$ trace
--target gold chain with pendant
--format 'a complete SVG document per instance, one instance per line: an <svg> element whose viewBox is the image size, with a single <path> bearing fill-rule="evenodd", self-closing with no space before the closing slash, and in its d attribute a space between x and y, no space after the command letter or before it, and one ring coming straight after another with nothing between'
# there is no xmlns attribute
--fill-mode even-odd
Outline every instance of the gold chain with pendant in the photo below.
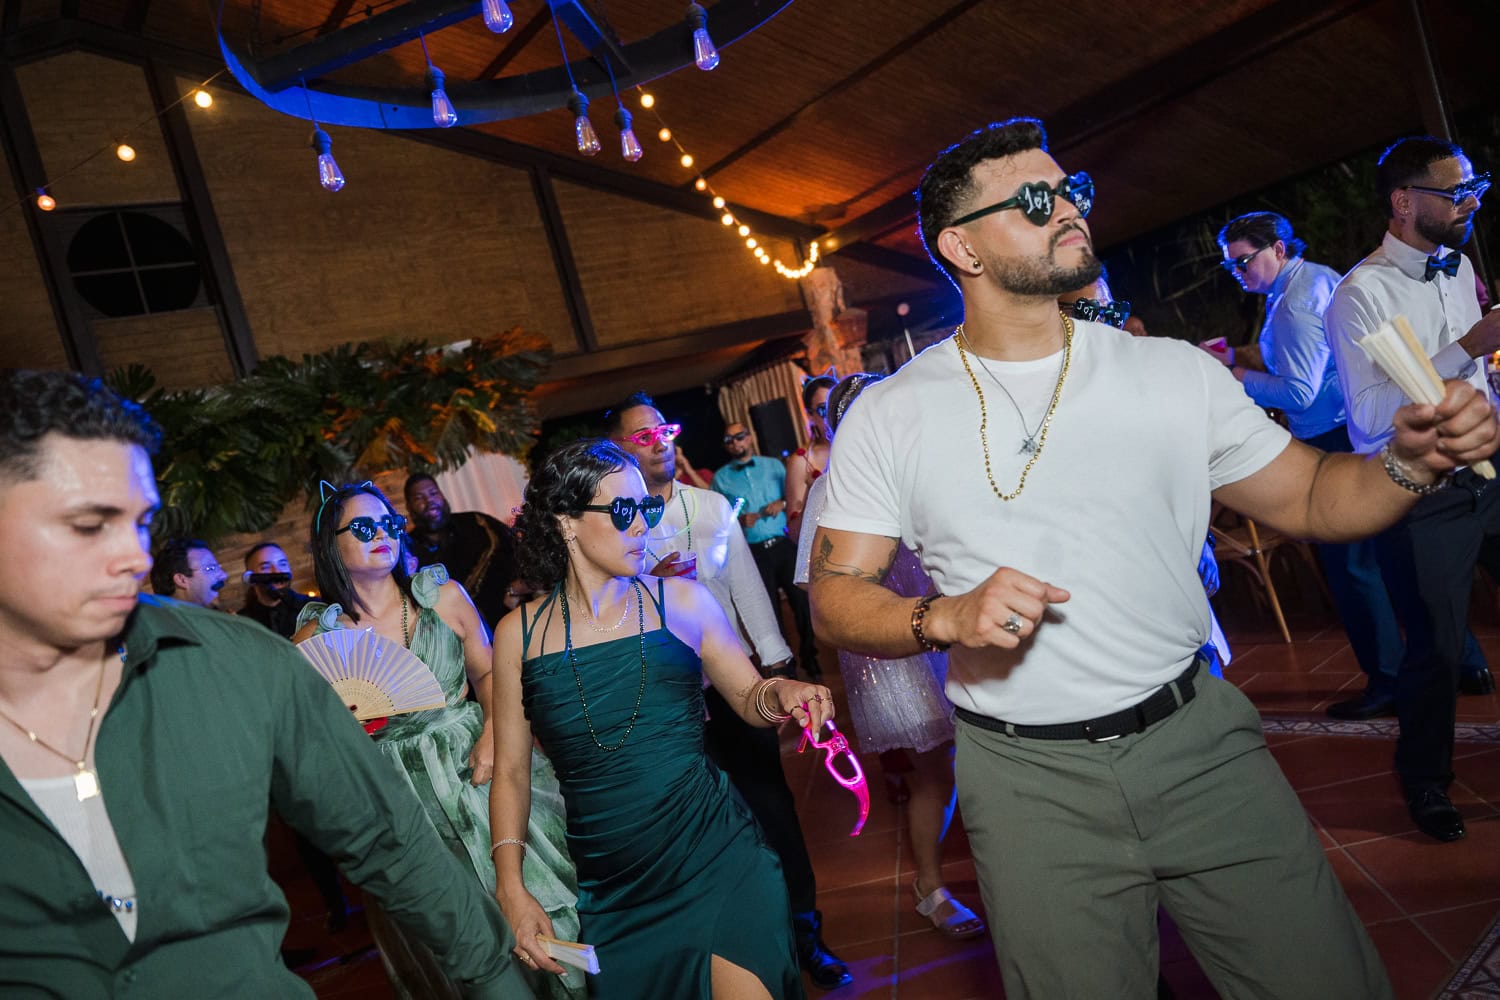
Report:
<svg viewBox="0 0 1500 1000"><path fill-rule="evenodd" d="M1060 313L1064 326L1064 357L1055 388L1049 406L1041 424L1037 445L1022 471L1019 482L1014 491L1008 494L1001 491L994 479L990 451L987 438L987 411L984 397L980 384L971 367L964 345L967 341L962 322L955 331L955 342L961 362L978 398L981 412L980 435L987 478L994 493L1001 501L1008 502L1017 498L1022 493L1029 473L1042 454L1047 438L1047 434L1069 370L1074 327L1071 317L1064 313Z"/></svg>

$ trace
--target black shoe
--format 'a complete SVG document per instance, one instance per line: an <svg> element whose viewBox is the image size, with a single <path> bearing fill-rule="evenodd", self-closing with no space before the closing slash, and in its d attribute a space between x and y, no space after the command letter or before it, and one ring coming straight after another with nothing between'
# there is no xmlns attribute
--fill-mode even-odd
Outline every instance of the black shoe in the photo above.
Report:
<svg viewBox="0 0 1500 1000"><path fill-rule="evenodd" d="M809 912L792 914L798 959L801 966L816 987L822 990L831 990L850 984L853 980L846 963L829 951L821 938L821 911L814 910Z"/></svg>
<svg viewBox="0 0 1500 1000"><path fill-rule="evenodd" d="M1411 818L1421 832L1441 842L1452 842L1463 838L1466 832L1462 817L1445 792L1435 787L1413 792L1408 798L1408 807Z"/></svg>
<svg viewBox="0 0 1500 1000"><path fill-rule="evenodd" d="M1332 718L1342 720L1365 720L1379 716L1395 716L1396 712L1394 697L1389 694L1373 693L1368 690L1356 698L1335 703L1326 708L1326 714Z"/></svg>
<svg viewBox="0 0 1500 1000"><path fill-rule="evenodd" d="M1496 687L1493 675L1487 668L1476 673L1466 673L1461 676L1459 684L1459 692L1465 695L1488 695L1495 692Z"/></svg>

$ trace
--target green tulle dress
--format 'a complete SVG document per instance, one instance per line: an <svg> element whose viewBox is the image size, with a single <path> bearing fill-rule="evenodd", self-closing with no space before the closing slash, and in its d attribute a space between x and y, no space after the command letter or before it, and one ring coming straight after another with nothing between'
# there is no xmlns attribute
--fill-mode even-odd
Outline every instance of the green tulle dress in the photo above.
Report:
<svg viewBox="0 0 1500 1000"><path fill-rule="evenodd" d="M396 716L373 737L380 752L420 800L441 838L461 860L469 864L487 892L493 893L496 877L490 854L489 785L472 786L468 756L483 727L481 706L464 698L466 679L462 642L434 611L441 586L450 579L443 565L424 568L412 578L412 596L419 609L411 635L411 651L431 669L446 693L445 708ZM566 850L564 808L558 781L546 756L532 751L532 792L522 876L526 887L552 919L555 937L576 941L579 932L576 874ZM367 903L367 916L396 996L416 1000L460 996L425 947L406 938L380 909ZM537 996L571 1000L584 996L583 973L571 969L565 983L552 976L537 977ZM298 626L316 620L319 633L344 626L337 620L344 610L339 606L310 601L299 614Z"/></svg>
<svg viewBox="0 0 1500 1000"><path fill-rule="evenodd" d="M756 974L773 998L803 998L787 895L779 863L745 804L703 752L704 707L699 656L666 628L660 580L637 591L655 602L663 626L652 630L628 628L621 637L575 649L577 674L564 651L533 650L534 625L558 608L556 589L523 624L523 666L523 702L533 733L554 762L567 806L567 843L577 864L582 940L595 946L602 971L590 979L590 994L602 1000L703 1000L711 995L710 960L715 954ZM636 725L617 751L601 750L621 741L640 695ZM594 733L586 723L578 685L582 684ZM643 640L647 678L641 688Z"/></svg>

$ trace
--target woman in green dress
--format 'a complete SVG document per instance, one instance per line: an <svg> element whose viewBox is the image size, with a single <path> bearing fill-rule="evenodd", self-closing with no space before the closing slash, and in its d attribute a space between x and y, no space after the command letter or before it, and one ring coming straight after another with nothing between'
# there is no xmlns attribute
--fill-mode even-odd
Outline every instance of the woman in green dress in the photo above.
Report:
<svg viewBox="0 0 1500 1000"><path fill-rule="evenodd" d="M490 847L487 785L493 768L494 728L488 712L492 657L489 633L467 592L439 564L409 576L403 555L405 544L404 520L379 490L368 483L327 488L311 529L315 574L324 601L311 602L301 611L296 641L336 628L365 628L408 648L431 669L445 692L444 708L395 716L373 735L378 749L393 767L393 778L413 789L442 839L491 892L496 882ZM537 753L528 760L532 782L540 789L515 827L525 831L529 853L523 878L563 934L576 930L576 877L565 849L563 807L556 779L546 758ZM408 938L368 899L365 911L397 997L424 1000L459 996L426 949ZM574 971L563 981L554 976L539 977L538 996L575 999L584 993L581 973ZM480 703L464 699L468 684L473 684Z"/></svg>
<svg viewBox="0 0 1500 1000"><path fill-rule="evenodd" d="M662 514L662 499L649 496L635 460L608 441L584 440L555 451L531 479L519 522L523 576L551 592L502 620L495 642L495 711L498 728L496 776L490 790L500 903L516 934L519 959L531 967L558 971L536 936L562 936L524 883L521 816L535 793L526 761L534 734L555 764L567 805L569 849L578 866L581 940L595 947L601 971L590 979L590 994L604 1000L742 1000L803 997L786 892L778 861L748 809L703 751L703 675L752 726L778 725L790 718L819 727L834 715L828 688L779 678L763 680L747 659L724 613L705 587L688 579L642 579L646 531Z"/></svg>

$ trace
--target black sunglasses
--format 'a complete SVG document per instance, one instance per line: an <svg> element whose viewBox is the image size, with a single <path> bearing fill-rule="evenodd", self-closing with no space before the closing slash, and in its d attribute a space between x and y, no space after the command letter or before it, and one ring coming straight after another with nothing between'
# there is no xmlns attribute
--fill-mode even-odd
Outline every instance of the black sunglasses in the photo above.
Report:
<svg viewBox="0 0 1500 1000"><path fill-rule="evenodd" d="M587 505L580 508L584 511L608 513L617 531L627 531L634 521L638 510L648 529L653 528L659 523L663 515L666 501L660 495L647 497L639 500L626 497L615 497L609 505Z"/></svg>
<svg viewBox="0 0 1500 1000"><path fill-rule="evenodd" d="M1220 264L1225 270L1231 273L1245 273L1251 261L1261 253L1270 248L1273 244L1268 245L1246 254L1234 258L1222 260Z"/></svg>
<svg viewBox="0 0 1500 1000"><path fill-rule="evenodd" d="M1448 189L1441 189L1416 185L1405 185L1407 189L1448 198L1455 208L1472 195L1478 202L1492 186L1490 175L1487 171Z"/></svg>
<svg viewBox="0 0 1500 1000"><path fill-rule="evenodd" d="M405 530L406 518L395 514L388 514L378 519L368 516L353 517L348 524L337 530L336 535L350 531L359 542L369 542L376 536L377 528L382 529L391 540L399 539Z"/></svg>
<svg viewBox="0 0 1500 1000"><path fill-rule="evenodd" d="M1115 301L1106 305L1093 298L1081 298L1073 302L1072 315L1078 319L1101 322L1117 327L1123 327L1131 312L1131 304L1127 301Z"/></svg>
<svg viewBox="0 0 1500 1000"><path fill-rule="evenodd" d="M1073 204L1084 218L1090 213L1095 193L1094 182L1086 172L1079 172L1065 178L1054 187L1041 182L1029 182L1022 184L1014 197L967 214L955 220L951 225L961 225L1010 208L1019 208L1028 221L1037 226L1046 225L1053 213L1057 197L1064 198Z"/></svg>
<svg viewBox="0 0 1500 1000"><path fill-rule="evenodd" d="M725 434L722 441L726 444L744 440L750 436L750 432L747 430L732 434Z"/></svg>

